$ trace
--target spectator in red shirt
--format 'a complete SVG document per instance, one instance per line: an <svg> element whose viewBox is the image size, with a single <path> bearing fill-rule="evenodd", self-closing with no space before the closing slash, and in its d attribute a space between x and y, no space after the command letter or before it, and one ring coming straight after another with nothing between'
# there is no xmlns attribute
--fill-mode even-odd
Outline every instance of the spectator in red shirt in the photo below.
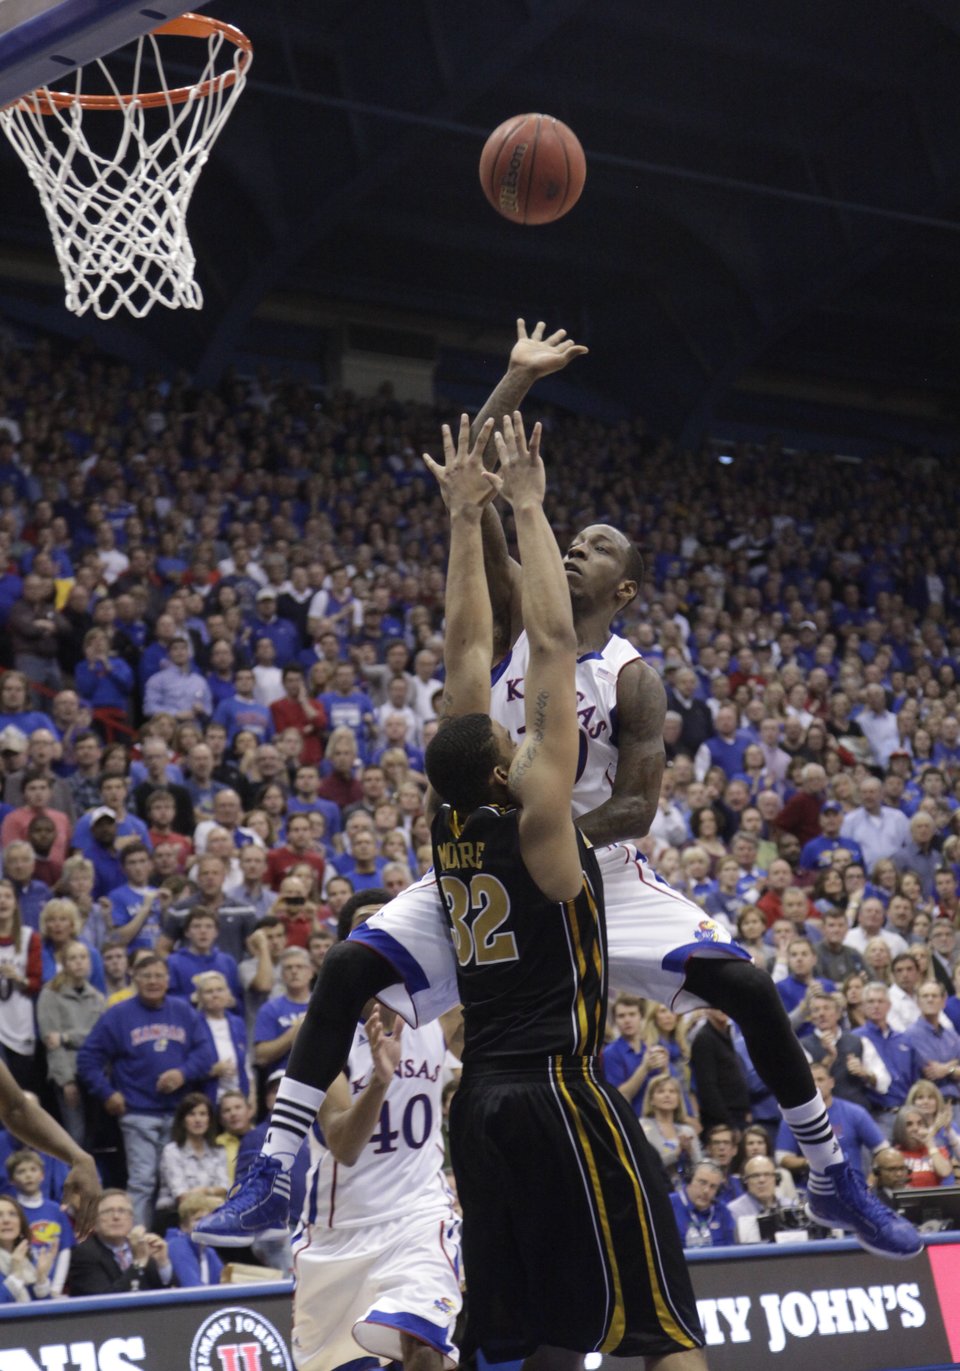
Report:
<svg viewBox="0 0 960 1371"><path fill-rule="evenodd" d="M179 870L185 870L188 862L193 854L193 844L190 838L173 830L173 826L176 816L176 800L171 791L164 789L158 789L151 792L147 798L145 808L149 834L155 850L161 845L171 845L177 848Z"/></svg>
<svg viewBox="0 0 960 1371"><path fill-rule="evenodd" d="M271 914L281 920L285 930L287 946L306 949L310 935L318 926L318 907L309 897L305 881L299 876L289 875L282 881L279 895L271 910Z"/></svg>
<svg viewBox="0 0 960 1371"><path fill-rule="evenodd" d="M66 857L72 831L72 826L66 815L49 807L51 795L51 784L46 775L36 771L30 771L25 775L22 786L24 804L7 814L0 828L0 841L5 849L12 842L26 839L28 829L33 819L39 815L48 816L56 830L56 837L49 851L49 860L62 866Z"/></svg>
<svg viewBox="0 0 960 1371"><path fill-rule="evenodd" d="M342 810L363 800L363 787L356 773L358 754L356 739L352 729L341 727L333 730L328 740L326 751L326 759L332 769L322 782L318 793L320 797L335 802Z"/></svg>
<svg viewBox="0 0 960 1371"><path fill-rule="evenodd" d="M270 851L268 858L268 882L272 889L279 890L284 876L293 867L306 864L315 872L318 883L322 881L326 864L324 858L314 849L313 833L308 814L295 814L288 817L286 842L284 846Z"/></svg>
<svg viewBox="0 0 960 1371"><path fill-rule="evenodd" d="M823 767L816 763L808 763L801 772L801 787L784 806L776 817L775 824L777 828L794 834L802 846L821 835L820 810L826 797L827 775Z"/></svg>
<svg viewBox="0 0 960 1371"><path fill-rule="evenodd" d="M282 671L283 697L270 705L270 710L274 723L275 735L279 735L287 728L296 728L300 733L303 741L300 756L300 762L318 765L323 755L323 736L327 727L327 716L322 702L311 699L307 690L302 667L289 663Z"/></svg>
<svg viewBox="0 0 960 1371"><path fill-rule="evenodd" d="M773 923L783 916L781 900L782 894L793 882L793 872L788 861L779 857L771 862L765 882L765 892L757 902L757 908L763 913L768 929L772 927Z"/></svg>

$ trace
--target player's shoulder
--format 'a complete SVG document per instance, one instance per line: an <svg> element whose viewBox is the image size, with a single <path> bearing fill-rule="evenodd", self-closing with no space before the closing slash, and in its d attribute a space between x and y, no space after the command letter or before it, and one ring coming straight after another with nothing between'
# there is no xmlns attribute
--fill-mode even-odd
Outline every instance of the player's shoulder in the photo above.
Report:
<svg viewBox="0 0 960 1371"><path fill-rule="evenodd" d="M605 663L612 665L619 670L633 662L643 663L643 659L638 649L625 637L616 633L611 633L607 642L599 655Z"/></svg>

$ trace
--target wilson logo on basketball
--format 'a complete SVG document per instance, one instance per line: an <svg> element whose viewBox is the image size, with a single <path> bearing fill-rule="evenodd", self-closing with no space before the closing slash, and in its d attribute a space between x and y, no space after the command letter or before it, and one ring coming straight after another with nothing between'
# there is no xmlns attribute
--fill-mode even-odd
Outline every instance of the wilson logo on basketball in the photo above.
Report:
<svg viewBox="0 0 960 1371"><path fill-rule="evenodd" d="M527 143L518 143L515 147L499 191L499 204L502 212L517 213L519 206L518 188L520 173L528 147Z"/></svg>
<svg viewBox="0 0 960 1371"><path fill-rule="evenodd" d="M285 1342L273 1324L249 1308L235 1307L222 1310L206 1319L195 1334L190 1352L189 1371L292 1371L291 1360Z"/></svg>

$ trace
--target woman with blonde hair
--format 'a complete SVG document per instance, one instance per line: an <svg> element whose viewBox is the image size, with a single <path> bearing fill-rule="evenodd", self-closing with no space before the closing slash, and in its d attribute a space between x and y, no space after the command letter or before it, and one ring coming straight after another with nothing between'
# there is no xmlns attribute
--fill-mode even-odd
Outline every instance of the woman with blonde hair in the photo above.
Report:
<svg viewBox="0 0 960 1371"><path fill-rule="evenodd" d="M652 1077L646 1087L640 1122L645 1135L660 1157L674 1189L692 1174L693 1168L701 1158L700 1146L693 1128L685 1121L683 1099L679 1084L670 1074Z"/></svg>
<svg viewBox="0 0 960 1371"><path fill-rule="evenodd" d="M42 980L45 985L63 968L63 956L68 944L77 941L86 946L90 956L90 979L94 987L102 993L106 992L105 974L100 953L81 936L83 921L80 911L73 901L64 897L58 897L48 901L41 910L39 918L39 930L42 941Z"/></svg>
<svg viewBox="0 0 960 1371"><path fill-rule="evenodd" d="M954 1127L952 1110L938 1086L932 1081L918 1080L910 1088L904 1104L918 1110L929 1131L933 1143L947 1152L955 1174L960 1176L960 1132Z"/></svg>
<svg viewBox="0 0 960 1371"><path fill-rule="evenodd" d="M79 853L74 853L65 860L61 876L54 890L54 895L72 900L77 907L84 921L81 933L91 947L100 947L110 931L110 927L104 905L94 899L95 870L93 862Z"/></svg>
<svg viewBox="0 0 960 1371"><path fill-rule="evenodd" d="M892 956L888 943L881 937L877 936L869 939L865 944L863 956L865 966L872 980L881 981L889 987L892 983Z"/></svg>
<svg viewBox="0 0 960 1371"><path fill-rule="evenodd" d="M697 1105L690 1093L690 1049L683 1020L669 1006L653 1001L648 1001L644 1012L641 1029L641 1037L649 1048L658 1046L664 1048L668 1057L668 1072L680 1085L686 1117L695 1123L699 1115Z"/></svg>
<svg viewBox="0 0 960 1371"><path fill-rule="evenodd" d="M38 1028L47 1051L48 1078L53 1082L61 1119L67 1131L81 1146L85 1146L86 1124L86 1106L77 1078L77 1053L106 1008L105 995L90 982L90 949L81 941L68 941L62 951L62 968L41 990L37 1005Z"/></svg>
<svg viewBox="0 0 960 1371"><path fill-rule="evenodd" d="M217 1058L208 1073L209 1079L204 1092L213 1104L228 1091L238 1090L248 1097L250 1090L247 1054L247 1035L243 1017L231 1012L236 1008L236 1001L224 976L218 971L207 971L194 977L194 993L192 999L197 1008Z"/></svg>

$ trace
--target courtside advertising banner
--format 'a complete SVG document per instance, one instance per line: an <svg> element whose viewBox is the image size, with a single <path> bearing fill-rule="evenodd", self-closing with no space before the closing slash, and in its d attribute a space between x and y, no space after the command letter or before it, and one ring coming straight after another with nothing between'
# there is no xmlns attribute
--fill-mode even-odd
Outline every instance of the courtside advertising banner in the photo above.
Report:
<svg viewBox="0 0 960 1371"><path fill-rule="evenodd" d="M877 1259L845 1243L841 1251L820 1243L785 1256L768 1249L748 1258L695 1258L690 1265L711 1371L742 1371L757 1366L769 1371L810 1371L818 1367L857 1371L890 1371L894 1368L936 1368L960 1365L960 1243L932 1245L915 1261L899 1263ZM231 1287L4 1307L0 1313L0 1371L294 1371L290 1353L291 1301L289 1286ZM604 1358L603 1371L639 1371L638 1360Z"/></svg>

